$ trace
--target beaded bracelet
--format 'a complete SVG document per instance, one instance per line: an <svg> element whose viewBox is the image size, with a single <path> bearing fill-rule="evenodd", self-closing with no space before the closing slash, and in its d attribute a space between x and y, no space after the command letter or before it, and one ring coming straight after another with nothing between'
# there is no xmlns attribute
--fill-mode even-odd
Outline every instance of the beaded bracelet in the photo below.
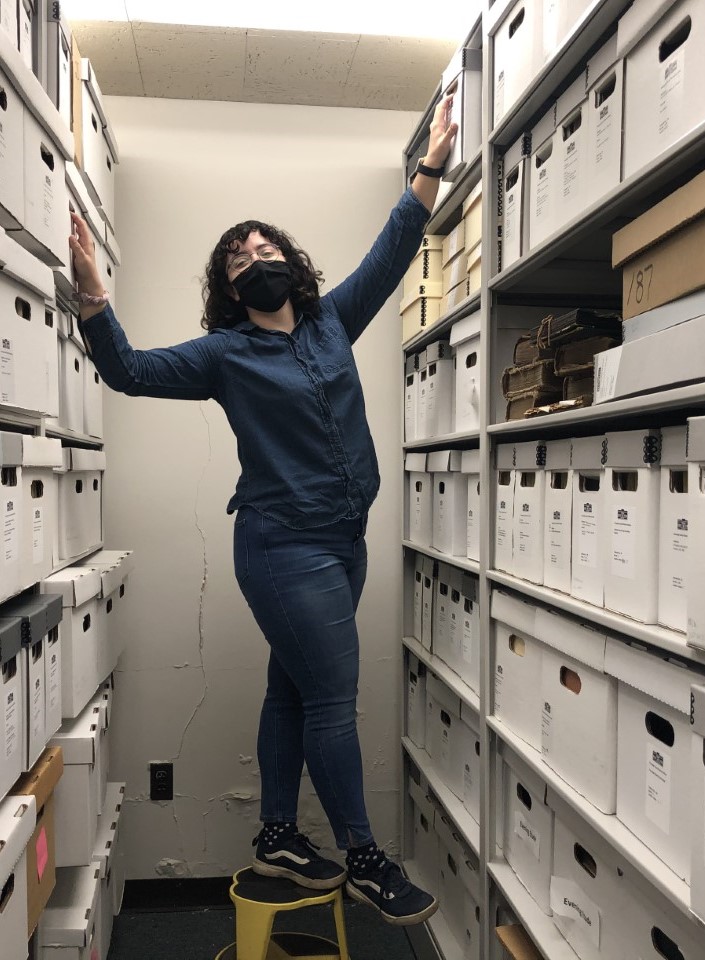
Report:
<svg viewBox="0 0 705 960"><path fill-rule="evenodd" d="M105 305L109 300L109 294L107 290L100 296L96 296L88 294L84 292L78 292L76 296L77 301L82 304L94 306Z"/></svg>

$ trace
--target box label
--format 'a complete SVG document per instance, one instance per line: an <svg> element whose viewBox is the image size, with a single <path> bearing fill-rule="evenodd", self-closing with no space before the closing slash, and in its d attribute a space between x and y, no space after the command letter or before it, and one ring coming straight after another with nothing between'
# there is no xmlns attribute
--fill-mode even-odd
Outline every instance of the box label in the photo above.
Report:
<svg viewBox="0 0 705 960"><path fill-rule="evenodd" d="M502 698L502 690L504 679L502 664L497 664L494 679L494 711L496 715L501 708Z"/></svg>
<svg viewBox="0 0 705 960"><path fill-rule="evenodd" d="M43 736L44 700L44 693L42 680L39 676L35 676L32 693L31 714L31 739L35 741Z"/></svg>
<svg viewBox="0 0 705 960"><path fill-rule="evenodd" d="M688 517L683 514L687 514L687 504L683 504L683 508L679 513L672 517L672 523L670 540L671 566L670 586L675 590L684 591L686 584L686 574L688 542ZM682 504L685 498L681 495L674 495L677 505Z"/></svg>
<svg viewBox="0 0 705 960"><path fill-rule="evenodd" d="M469 810L471 805L471 798L473 791L473 778L472 767L467 761L464 765L463 786L463 802L466 808Z"/></svg>
<svg viewBox="0 0 705 960"><path fill-rule="evenodd" d="M16 563L19 557L19 543L18 520L17 504L16 497L4 497L3 506L3 552L4 564L9 565Z"/></svg>
<svg viewBox="0 0 705 960"><path fill-rule="evenodd" d="M554 914L566 920L572 920L576 928L599 950L600 942L600 914L599 909L576 883L569 879L552 876L550 888L550 905Z"/></svg>
<svg viewBox="0 0 705 960"><path fill-rule="evenodd" d="M60 684L59 659L58 653L51 651L49 655L49 694L48 698L49 708L52 712L59 704Z"/></svg>
<svg viewBox="0 0 705 960"><path fill-rule="evenodd" d="M637 511L634 506L615 505L613 509L611 531L612 542L611 559L611 571L613 575L634 581L636 574Z"/></svg>
<svg viewBox="0 0 705 960"><path fill-rule="evenodd" d="M466 614L463 618L462 647L462 654L463 662L470 667L473 662L473 641L472 620L470 616Z"/></svg>
<svg viewBox="0 0 705 960"><path fill-rule="evenodd" d="M450 615L448 632L449 648L453 662L457 663L461 655L461 626L457 609L452 609Z"/></svg>
<svg viewBox="0 0 705 960"><path fill-rule="evenodd" d="M15 398L15 367L13 342L11 338L2 337L0 340L0 401L4 403L13 403Z"/></svg>
<svg viewBox="0 0 705 960"><path fill-rule="evenodd" d="M649 737L646 747L646 781L645 812L647 817L665 833L670 833L672 783L671 768L671 757L659 741Z"/></svg>
<svg viewBox="0 0 705 960"><path fill-rule="evenodd" d="M576 199L582 185L580 176L581 168L581 136L577 134L564 142L563 167L563 200L572 202Z"/></svg>
<svg viewBox="0 0 705 960"><path fill-rule="evenodd" d="M547 515L548 543L548 565L558 570L568 569L570 556L570 527L568 521L570 514L566 511L559 508L551 509L550 504L547 504L548 508Z"/></svg>
<svg viewBox="0 0 705 960"><path fill-rule="evenodd" d="M494 124L497 124L504 114L505 107L504 105L505 95L505 74L503 69L497 76L495 87L494 110Z"/></svg>
<svg viewBox="0 0 705 960"><path fill-rule="evenodd" d="M542 754L545 756L550 756L552 749L553 730L552 715L552 708L549 702L545 700L542 710Z"/></svg>
<svg viewBox="0 0 705 960"><path fill-rule="evenodd" d="M422 608L422 597L421 584L417 583L414 590L414 605L413 612L414 634L415 638L420 642L421 638Z"/></svg>
<svg viewBox="0 0 705 960"><path fill-rule="evenodd" d="M504 554L511 555L512 544L511 517L511 491L503 487L498 490L497 502L496 521L495 527L496 531L496 552Z"/></svg>
<svg viewBox="0 0 705 960"><path fill-rule="evenodd" d="M593 569L597 568L598 560L598 530L597 503L590 500L584 500L581 505L581 510L578 518L577 531L578 537L577 550L574 559L579 565Z"/></svg>
<svg viewBox="0 0 705 960"><path fill-rule="evenodd" d="M33 564L39 564L43 562L44 558L44 526L43 507L34 506L32 513L32 548Z"/></svg>
<svg viewBox="0 0 705 960"><path fill-rule="evenodd" d="M686 47L684 43L661 67L661 78L659 98L658 125L658 132L659 138L669 140L676 136L682 125L685 100L685 79L684 75Z"/></svg>
<svg viewBox="0 0 705 960"><path fill-rule="evenodd" d="M440 744L441 764L444 771L448 771L450 766L450 735L448 729L444 726L442 726L440 740Z"/></svg>
<svg viewBox="0 0 705 960"><path fill-rule="evenodd" d="M514 832L530 850L537 861L540 860L540 852L541 840L540 835L534 826L525 819L519 811L515 812Z"/></svg>
<svg viewBox="0 0 705 960"><path fill-rule="evenodd" d="M5 729L5 758L9 761L14 755L19 746L18 729L18 696L16 690L10 690L5 697L4 721Z"/></svg>
<svg viewBox="0 0 705 960"><path fill-rule="evenodd" d="M529 500L521 502L518 506L518 514L517 521L518 535L516 548L521 560L525 562L530 562L535 551L535 544L537 537L537 519L533 503Z"/></svg>
<svg viewBox="0 0 705 960"><path fill-rule="evenodd" d="M596 124L593 162L599 173L599 167L604 163L609 163L619 143L615 135L617 132L621 138L621 129L615 130L615 117L609 102L604 102L599 108L598 119Z"/></svg>
<svg viewBox="0 0 705 960"><path fill-rule="evenodd" d="M595 361L595 404L609 401L615 397L617 381L620 363L622 348L618 347L599 353Z"/></svg>

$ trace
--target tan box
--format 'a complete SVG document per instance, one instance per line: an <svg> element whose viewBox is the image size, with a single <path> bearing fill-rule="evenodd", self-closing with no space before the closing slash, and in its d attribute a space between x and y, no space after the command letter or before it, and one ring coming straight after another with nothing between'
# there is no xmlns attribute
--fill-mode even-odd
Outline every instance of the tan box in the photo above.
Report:
<svg viewBox="0 0 705 960"><path fill-rule="evenodd" d="M480 291L481 283L482 249L481 244L477 244L468 255L467 260L467 270L468 294L473 295Z"/></svg>
<svg viewBox="0 0 705 960"><path fill-rule="evenodd" d="M404 296L408 295L417 285L428 282L439 282L442 278L442 269L441 265L443 236L437 235L425 235L419 250L412 261L404 277Z"/></svg>
<svg viewBox="0 0 705 960"><path fill-rule="evenodd" d="M38 924L40 916L48 902L56 883L55 862L54 798L53 792L63 773L63 757L61 747L48 747L31 770L17 781L10 792L16 795L31 795L35 797L37 814L35 829L27 847L28 939L32 935Z"/></svg>
<svg viewBox="0 0 705 960"><path fill-rule="evenodd" d="M440 303L440 315L442 316L454 309L464 300L467 298L469 289L467 275L461 282L444 295Z"/></svg>
<svg viewBox="0 0 705 960"><path fill-rule="evenodd" d="M457 226L451 230L447 236L443 239L442 248L442 264L444 267L461 251L465 248L465 222L462 218Z"/></svg>
<svg viewBox="0 0 705 960"><path fill-rule="evenodd" d="M440 315L441 293L441 282L421 284L404 296L400 304L400 314L402 318L402 342L405 342L422 330L427 328L437 321Z"/></svg>
<svg viewBox="0 0 705 960"><path fill-rule="evenodd" d="M442 268L442 287L444 295L448 293L461 282L466 279L467 267L467 258L463 249Z"/></svg>
<svg viewBox="0 0 705 960"><path fill-rule="evenodd" d="M463 203L462 210L463 219L465 223L464 233L465 249L468 251L472 250L481 240L482 234L482 183L480 182L470 193Z"/></svg>
<svg viewBox="0 0 705 960"><path fill-rule="evenodd" d="M513 924L496 927L496 934L503 948L502 960L541 960L541 955L522 926L518 924Z"/></svg>
<svg viewBox="0 0 705 960"><path fill-rule="evenodd" d="M702 172L613 236L612 265L623 269L623 318L626 320L705 286L705 259L701 256L705 241L705 172Z"/></svg>

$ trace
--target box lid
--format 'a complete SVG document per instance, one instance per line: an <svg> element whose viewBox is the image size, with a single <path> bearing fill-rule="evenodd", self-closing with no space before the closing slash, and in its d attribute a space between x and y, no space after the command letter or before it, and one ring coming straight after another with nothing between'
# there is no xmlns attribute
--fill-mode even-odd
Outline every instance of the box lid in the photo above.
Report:
<svg viewBox="0 0 705 960"><path fill-rule="evenodd" d="M62 446L60 440L41 436L22 435L22 465L26 467L44 467L51 468L60 467L63 462Z"/></svg>
<svg viewBox="0 0 705 960"><path fill-rule="evenodd" d="M429 670L427 677L426 693L428 698L432 697L440 703L444 709L450 712L458 719L460 715L460 697L454 693L433 673Z"/></svg>
<svg viewBox="0 0 705 960"><path fill-rule="evenodd" d="M451 360L451 355L450 346L448 340L438 340L428 345L425 352L426 365L445 359Z"/></svg>
<svg viewBox="0 0 705 960"><path fill-rule="evenodd" d="M498 939L511 960L542 960L542 956L535 946L529 936L520 924L509 924L496 927L495 931Z"/></svg>
<svg viewBox="0 0 705 960"><path fill-rule="evenodd" d="M102 729L100 710L95 704L89 704L76 718L64 720L60 729L54 734L49 743L50 747L58 746L62 748L64 765L94 765L97 756L98 742Z"/></svg>
<svg viewBox="0 0 705 960"><path fill-rule="evenodd" d="M89 945L96 915L100 890L100 864L93 863L87 866L60 869L56 870L56 884L50 900L40 917L38 931L40 947L76 947L81 948Z"/></svg>
<svg viewBox="0 0 705 960"><path fill-rule="evenodd" d="M106 249L115 264L119 266L121 261L121 252L114 233L107 221L104 221L104 236Z"/></svg>
<svg viewBox="0 0 705 960"><path fill-rule="evenodd" d="M96 206L90 196L82 176L75 163L69 161L66 165L66 182L69 193L73 195L74 203L78 205L78 212L88 223L98 241L102 241L105 235L104 222L101 217Z"/></svg>
<svg viewBox="0 0 705 960"><path fill-rule="evenodd" d="M438 564L438 582L450 587L452 578L453 567L445 562L439 561Z"/></svg>
<svg viewBox="0 0 705 960"><path fill-rule="evenodd" d="M702 216L705 211L705 170L687 183L650 208L646 212L613 235L612 252L612 267L620 266L661 240Z"/></svg>
<svg viewBox="0 0 705 960"><path fill-rule="evenodd" d="M688 462L700 462L705 461L705 417L690 417L687 423L687 440L686 453Z"/></svg>
<svg viewBox="0 0 705 960"><path fill-rule="evenodd" d="M514 167L524 158L528 155L528 151L531 140L526 134L522 134L506 151L504 155L504 177L506 178Z"/></svg>
<svg viewBox="0 0 705 960"><path fill-rule="evenodd" d="M693 731L700 736L705 738L705 685L701 684L696 684L691 687L691 697L690 720Z"/></svg>
<svg viewBox="0 0 705 960"><path fill-rule="evenodd" d="M480 449L462 450L461 463L461 472L468 474L479 474L480 470Z"/></svg>
<svg viewBox="0 0 705 960"><path fill-rule="evenodd" d="M515 446L515 468L524 470L543 469L545 465L546 443L542 440L531 441L518 443Z"/></svg>
<svg viewBox="0 0 705 960"><path fill-rule="evenodd" d="M691 708L691 685L701 683L703 676L692 671L679 661L653 652L648 652L639 645L608 638L605 654L605 671L624 683L688 716Z"/></svg>
<svg viewBox="0 0 705 960"><path fill-rule="evenodd" d="M466 272L470 273L475 266L481 261L482 255L482 245L479 241L468 254L467 257Z"/></svg>
<svg viewBox="0 0 705 960"><path fill-rule="evenodd" d="M603 75L613 68L618 58L617 47L617 33L614 33L601 48L597 51L593 57L588 60L586 78L587 87L591 88L602 79Z"/></svg>
<svg viewBox="0 0 705 960"><path fill-rule="evenodd" d="M598 672L604 674L606 635L593 627L551 610L537 607L535 628L537 639Z"/></svg>
<svg viewBox="0 0 705 960"><path fill-rule="evenodd" d="M405 375L409 376L417 371L418 363L418 355L412 354L407 357L405 361Z"/></svg>
<svg viewBox="0 0 705 960"><path fill-rule="evenodd" d="M603 445L605 440L605 436L593 436L589 437L574 438L572 442L572 469L595 470L600 470L604 468L603 449Z"/></svg>
<svg viewBox="0 0 705 960"><path fill-rule="evenodd" d="M491 598L491 615L493 619L500 621L510 627L515 628L532 637L536 637L536 614L537 608L532 604L499 590L493 590Z"/></svg>
<svg viewBox="0 0 705 960"><path fill-rule="evenodd" d="M35 798L37 811L41 811L62 776L63 770L63 754L60 746L47 747L29 772L24 773L15 783L10 791L11 795L30 795Z"/></svg>
<svg viewBox="0 0 705 960"><path fill-rule="evenodd" d="M98 819L98 825L94 846L93 861L101 863L102 869L101 873L103 878L115 854L117 835L125 791L125 783L117 783L109 782L107 786L102 811Z"/></svg>
<svg viewBox="0 0 705 960"><path fill-rule="evenodd" d="M559 97L556 103L556 127L560 126L570 114L574 112L586 99L586 72L582 71L576 79Z"/></svg>
<svg viewBox="0 0 705 960"><path fill-rule="evenodd" d="M661 453L660 462L662 466L675 467L680 466L685 467L687 460L686 455L688 427L684 425L678 426L666 427L661 428Z"/></svg>
<svg viewBox="0 0 705 960"><path fill-rule="evenodd" d="M572 457L572 440L568 439L552 440L546 443L546 459L545 466L546 470L566 470L571 467Z"/></svg>
<svg viewBox="0 0 705 960"><path fill-rule="evenodd" d="M0 236L0 269L3 274L21 283L47 301L53 301L55 296L53 270L31 254L6 233L2 232Z"/></svg>
<svg viewBox="0 0 705 960"><path fill-rule="evenodd" d="M552 137L556 128L557 104L555 100L532 129L531 134L532 156L539 150L546 141Z"/></svg>
<svg viewBox="0 0 705 960"><path fill-rule="evenodd" d="M469 600L473 603L477 601L479 589L479 578L468 572L462 574L461 591L463 598Z"/></svg>
<svg viewBox="0 0 705 960"><path fill-rule="evenodd" d="M498 741L498 753L502 760L511 770L520 782L537 798L544 804L546 797L546 783L536 771L532 769L516 751L507 743L503 741Z"/></svg>
<svg viewBox="0 0 705 960"><path fill-rule="evenodd" d="M411 288L403 297L400 304L400 313L403 313L420 299L440 299L442 295L442 281L426 281Z"/></svg>
<svg viewBox="0 0 705 960"><path fill-rule="evenodd" d="M675 0L640 0L641 2L632 4L618 20L617 43L617 56L623 57L645 36L664 14L668 8L674 4Z"/></svg>
<svg viewBox="0 0 705 960"><path fill-rule="evenodd" d="M33 796L9 796L0 802L0 891L12 874L16 865L23 855L36 825L36 802Z"/></svg>
<svg viewBox="0 0 705 960"><path fill-rule="evenodd" d="M104 451L70 447L70 469L74 471L104 471L106 466L106 456Z"/></svg>
<svg viewBox="0 0 705 960"><path fill-rule="evenodd" d="M89 59L81 58L81 78L87 87L100 116L104 136L110 148L114 162L119 162L119 153L116 139L109 120L96 74Z"/></svg>
<svg viewBox="0 0 705 960"><path fill-rule="evenodd" d="M405 456L405 470L409 472L426 472L426 468L427 454L420 452L407 452Z"/></svg>
<svg viewBox="0 0 705 960"><path fill-rule="evenodd" d="M465 217L471 208L475 206L482 197L482 181L480 180L474 188L470 192L467 197L463 202L462 211L463 218Z"/></svg>
<svg viewBox="0 0 705 960"><path fill-rule="evenodd" d="M33 646L41 641L47 633L46 606L37 602L40 598L32 596L27 598L15 597L8 600L2 605L2 619L8 617L12 619L19 618L21 625L21 638L23 646Z"/></svg>
<svg viewBox="0 0 705 960"><path fill-rule="evenodd" d="M462 451L456 450L441 450L429 452L427 456L427 469L429 473L440 472L459 472L461 467Z"/></svg>
<svg viewBox="0 0 705 960"><path fill-rule="evenodd" d="M496 456L496 468L499 470L505 470L514 468L515 446L512 444L499 444L496 448L495 454Z"/></svg>
<svg viewBox="0 0 705 960"><path fill-rule="evenodd" d="M64 608L79 607L93 598L99 596L101 589L101 571L83 566L74 566L65 568L42 581L40 587L41 593L48 593L61 594Z"/></svg>
<svg viewBox="0 0 705 960"><path fill-rule="evenodd" d="M0 465L5 466L17 466L22 464L22 443L20 434L2 431L0 431Z"/></svg>
<svg viewBox="0 0 705 960"><path fill-rule="evenodd" d="M424 555L423 560L423 572L425 577L432 580L437 577L437 569L438 561L432 557Z"/></svg>
<svg viewBox="0 0 705 960"><path fill-rule="evenodd" d="M660 459L661 441L660 429L645 429L643 430L623 431L606 434L606 466L610 468L627 468L658 467Z"/></svg>
<svg viewBox="0 0 705 960"><path fill-rule="evenodd" d="M461 343L471 338L480 337L480 323L481 325L480 311L478 310L455 322L452 326L450 332L450 343L451 347L456 347Z"/></svg>
<svg viewBox="0 0 705 960"><path fill-rule="evenodd" d="M10 617L0 618L0 664L6 664L18 655L22 645L22 620L18 617Z"/></svg>

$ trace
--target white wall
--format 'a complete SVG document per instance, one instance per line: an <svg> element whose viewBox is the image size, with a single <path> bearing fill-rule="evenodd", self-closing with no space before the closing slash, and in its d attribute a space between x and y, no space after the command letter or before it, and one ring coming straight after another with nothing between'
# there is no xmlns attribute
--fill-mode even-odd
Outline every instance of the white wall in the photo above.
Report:
<svg viewBox="0 0 705 960"><path fill-rule="evenodd" d="M239 472L234 439L217 404L131 398L109 392L105 399L107 469L105 485L106 546L135 550L136 570L130 584L128 647L117 674L112 733L111 777L127 781L124 832L129 877L225 875L248 861L258 824L259 779L255 752L258 718L265 685L266 646L236 585L232 567L232 520L224 512ZM226 227L250 217L272 222L292 233L325 275L327 291L359 263L399 194L401 151L417 119L416 114L385 111L108 97L108 108L122 152L117 181L117 236L124 256L118 279L117 313L133 346L143 348L180 342L200 335L200 276L212 247ZM368 524L369 576L358 617L362 653L359 711L368 805L376 838L394 851L398 844L401 595L400 530L400 325L395 294L355 348L381 468L382 488ZM175 801L162 805L149 801L148 763L174 760ZM328 848L333 839L309 782L305 779L300 814L301 826Z"/></svg>

